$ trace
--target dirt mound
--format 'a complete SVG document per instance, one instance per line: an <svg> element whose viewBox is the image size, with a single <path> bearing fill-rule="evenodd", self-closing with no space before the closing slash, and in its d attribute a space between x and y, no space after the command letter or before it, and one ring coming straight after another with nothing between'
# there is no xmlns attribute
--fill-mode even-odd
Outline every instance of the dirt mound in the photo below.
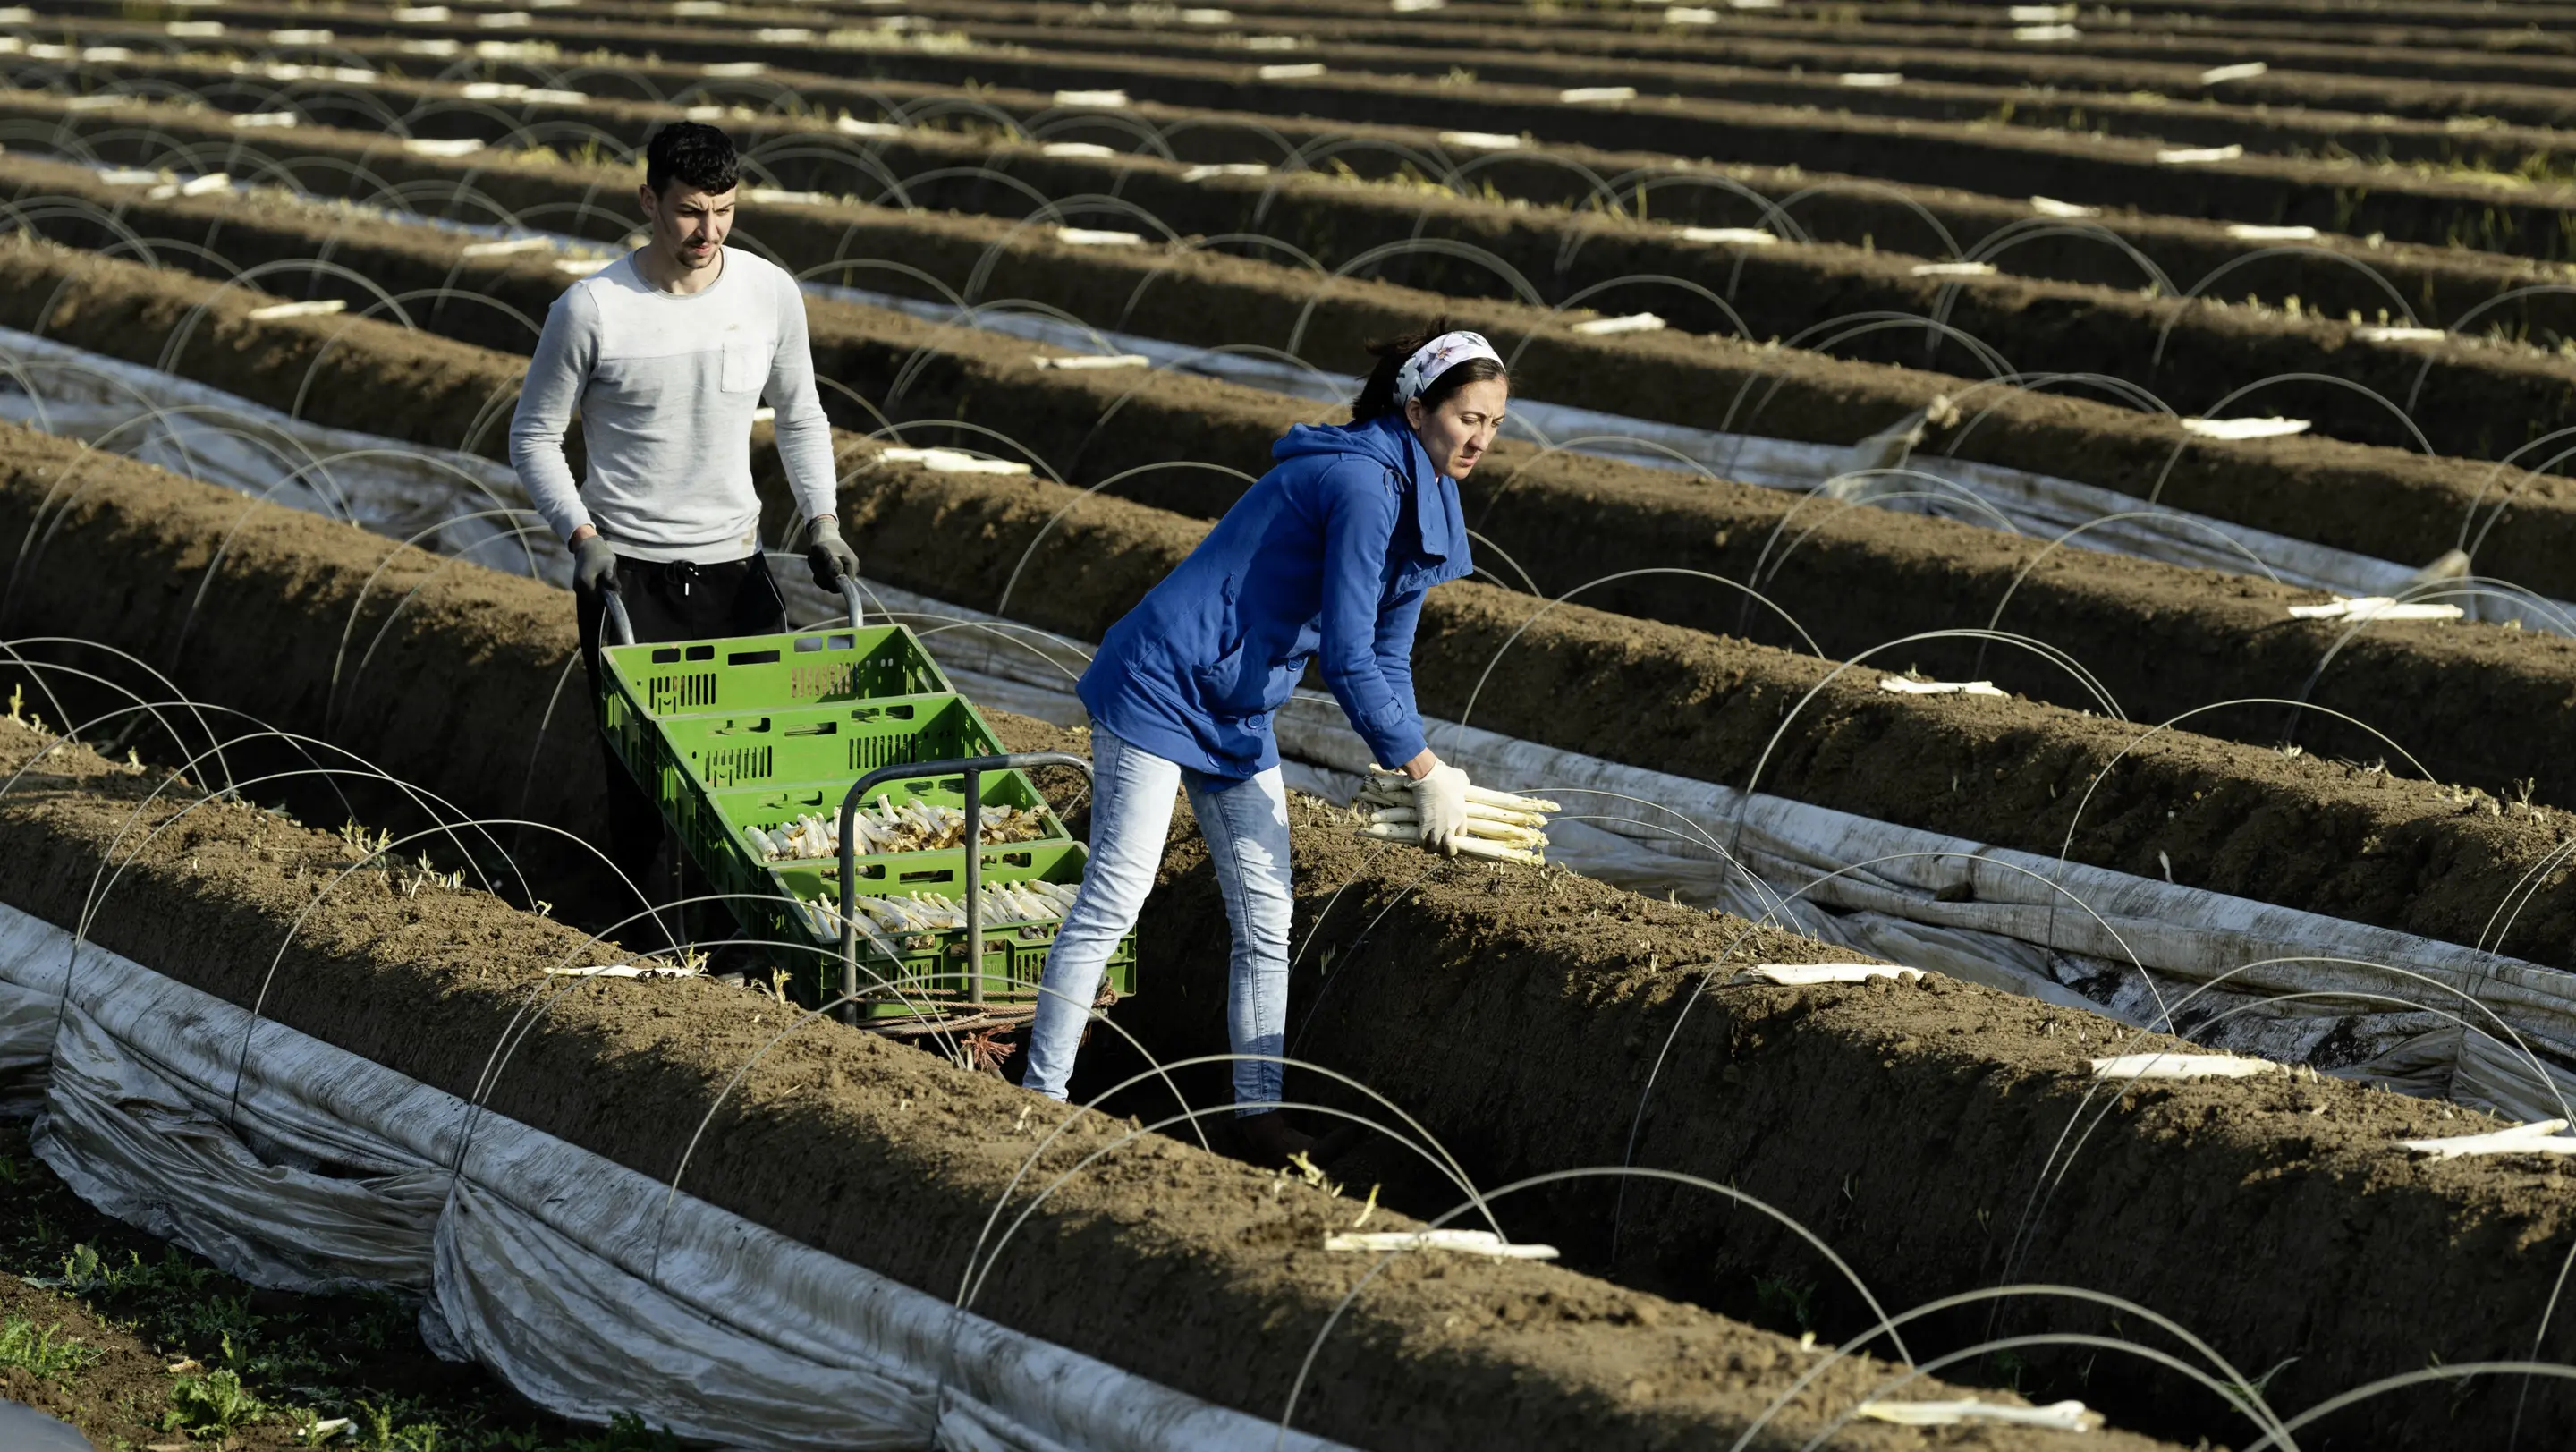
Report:
<svg viewBox="0 0 2576 1452"><path fill-rule="evenodd" d="M2098 1129L2024 1236L2027 1273L2098 1273L2164 1309L2311 1358L2317 1386L2515 1321L2486 1275L2539 1295L2564 1240L2529 1172L2412 1168L2387 1141L2435 1125L2443 1110L2301 1082L2146 1092ZM1330 959L1333 975L1299 990L1300 1050L1358 1069L1426 1108L1436 1132L1471 1149L1479 1178L1620 1161L1637 1093L1681 1003L1741 927L1557 874L1505 881L1453 866L1424 879L1418 856L1369 852L1320 823L1299 837L1310 967ZM1950 987L1794 995L1726 988L1692 1010L1637 1162L1745 1181L1866 1249L1870 1270L1933 1294L1993 1281L2081 1087L2070 1071L2117 1032L2101 1020ZM244 523L237 497L39 437L14 450L22 483L0 488L0 531L20 519L74 461L86 481L43 556L16 579L21 618L158 652L195 574L181 562L233 528L232 589L213 593L180 685L268 715L308 710L313 681L271 663L323 656L292 642L336 640L347 603L388 547L348 528L270 505ZM570 647L559 591L407 553L394 567L423 588L394 635L405 689L456 700L437 733L400 725L373 681L345 691L334 733L480 808L521 788L487 763L514 761ZM2428 789L2258 752L2278 770L2215 777L2225 747L2182 741L2138 790L2194 779L2214 787L2205 819L2249 837L2246 865L2340 862L2318 824L2376 822L2408 849L2358 864L2439 904L2540 850L2536 821L2426 815ZM2115 738L2111 723L1999 701L1924 712L1873 690L1836 698L1821 752L1796 751L1796 773L1821 793L1893 793L1948 770L1931 748L2034 765L2031 779L1992 791L2000 824ZM2300 1330L2287 1310L2317 1301L2243 1296L2251 1265L2307 1266L2275 1244L2282 1216L2386 1185L2389 1221L2445 1249L2404 1263L2488 1287L2450 1322L2429 1321L2434 1294L2413 1295L2415 1317ZM968 580L1006 570L1067 490L889 465L857 474L846 499L892 558ZM1543 1224L1620 1274L1743 1308L1752 1276L1821 1284L1813 1270L1693 1194L1658 1200L1609 1254L1598 1195L1585 1188L1532 1199ZM1573 612L1542 654L1661 689L1720 746L1757 746L1803 679L1777 678L1778 653L1676 654L1629 622ZM1097 498L1065 523L1088 565L1042 568L1026 582L1040 623L1091 632L1191 542L1192 522ZM1187 855L1143 927L1145 992L1120 1011L1166 1049L1203 1052L1212 1042L1222 917ZM1519 623L1502 591L1444 592L1425 641ZM592 765L536 774L528 814L586 811ZM1816 956L1815 945L1767 934L1734 942L1727 963ZM1545 672L1504 687L1537 703L1610 699ZM124 598L96 590L96 559L134 563L152 588ZM2152 796L2117 815L2136 828L2165 810ZM1675 690L1670 677L1719 670L1706 690ZM2336 1202L2373 1247L2378 1220ZM515 666L493 650L505 638L536 657ZM2136 1192L2152 1181L2186 1208Z"/></svg>
<svg viewBox="0 0 2576 1452"><path fill-rule="evenodd" d="M2380 627L2351 636L2343 624L2292 622L2284 607L2315 592L2043 544L1971 525L1803 501L1779 492L1508 445L1468 486L1473 517L1488 539L1548 595L1625 574L1579 597L1590 607L1842 656L1923 630L1999 627L2037 636L2083 660L2127 714L2152 723L2226 699L2306 700L2323 709L2249 708L2191 717L2191 731L2271 745L2288 738L2327 756L2366 762L2409 753L2436 777L2555 804L2576 800L2576 778L2530 742L2567 712L2576 651L2565 639L2493 627ZM861 309L818 306L815 336L842 376L884 397L898 417L997 419L1072 477L1182 514L1214 515L1241 484L1209 467L1164 468L1175 455L1257 472L1278 429L1323 411L1196 378L1038 371L1027 344ZM250 319L258 296L111 261L44 250L30 264L59 287L28 289L15 317L65 340L156 361L177 337L176 368L326 421L381 428L368 402L379 388L407 388L422 404L404 425L417 441L500 449L496 402L515 386L516 360L426 340L379 322ZM424 287L461 274L527 312L544 307L563 279L543 263L459 260L453 237L379 223L188 203L246 259L285 262L326 252L366 267L385 287ZM1882 664L1984 678L2058 705L2096 706L2086 683L2017 646L1930 641ZM1692 570L1761 582L1799 628ZM495 311L437 323L503 345L517 326ZM2474 671L2482 687L2472 694L2451 684ZM2341 711L2394 739L2344 723ZM1220 303L1176 290L1169 300Z"/></svg>
<svg viewBox="0 0 2576 1452"><path fill-rule="evenodd" d="M0 897L57 923L91 920L97 942L297 1028L469 1099L505 1037L516 1041L483 1102L651 1176L670 1176L702 1121L712 1128L689 1161L683 1188L779 1231L937 1295L953 1294L989 1216L1062 1112L1008 1084L710 980L549 983L544 968L621 957L577 932L474 891L405 883L401 868L247 803L208 800L98 758L15 723L0 723L0 770L22 774L0 805ZM1353 1299L1369 1261L1320 1249L1357 1206L1154 1134L1123 1144L1119 1122L1087 1113L1035 1165L1040 1185L1105 1151L1041 1202L999 1257L974 1309L1203 1397L1268 1415L1294 1402L1297 1426L1369 1447L1724 1447L1816 1361L1787 1339L1531 1262L1400 1259ZM1930 1446L1941 1434L1827 1423L1888 1379L1884 1364L1840 1362L1794 1399L1758 1444L1786 1448L1820 1432L1833 1447ZM2062 1435L2000 1433L1986 1446L2057 1447ZM122 867L103 901L93 895L99 861L112 850Z"/></svg>
<svg viewBox="0 0 2576 1452"><path fill-rule="evenodd" d="M1316 808L1299 833L1291 1052L1354 1076L1416 1115L1488 1185L1582 1165L1681 1170L1761 1199L1817 1233L1876 1289L1911 1305L1986 1286L2047 1283L2109 1294L2174 1318L2256 1375L2288 1360L2267 1391L2284 1410L2426 1364L2529 1357L2561 1266L2576 1249L2576 1173L2554 1157L2434 1162L2406 1155L2394 1141L2480 1131L2487 1118L2303 1073L2106 1091L2088 1077L2090 1059L2176 1044L2092 1017L1942 979L1801 990L1731 983L1744 966L1819 957L1816 945L1550 870L1541 880L1359 843ZM1579 1179L1511 1197L1536 1233L1620 1280L1833 1339L1874 1320L1810 1245L1702 1187ZM1142 948L1151 991L1119 1012L1158 1056L1200 1052L1223 1036L1227 918L1202 850L1192 841L1170 858ZM2568 1436L2576 1396L2503 1380L2407 1393L2299 1434L2310 1447L2501 1445L2515 1417L2538 1446ZM2212 1396L2116 1350L2030 1346L2015 1351L2035 1399L2076 1395L2164 1436L2252 1440ZM2138 1315L2043 1299L1979 1304L1907 1329L1929 1347L2044 1331L2157 1340ZM1454 1204L1457 1194L1387 1155L1349 1164L1349 1173L1400 1183L1408 1207ZM2576 1356L2576 1326L2552 1326L2538 1359ZM1094 1049L1093 1079L1131 1068ZM1308 1075L1291 1092L1326 1092Z"/></svg>

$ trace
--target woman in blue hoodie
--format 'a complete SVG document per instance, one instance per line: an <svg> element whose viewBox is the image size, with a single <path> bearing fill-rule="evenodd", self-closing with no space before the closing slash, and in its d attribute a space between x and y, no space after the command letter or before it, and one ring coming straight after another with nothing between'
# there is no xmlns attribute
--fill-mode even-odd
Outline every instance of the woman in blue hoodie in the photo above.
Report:
<svg viewBox="0 0 2576 1452"><path fill-rule="evenodd" d="M1023 1084L1062 1100L1109 952L1135 924L1160 866L1176 791L1186 790L1208 846L1232 930L1229 1026L1239 1130L1252 1157L1275 1164L1313 1145L1281 1111L1291 908L1290 834L1272 722L1311 660L1376 760L1412 777L1425 849L1451 853L1466 816L1466 774L1430 751L1415 705L1409 655L1427 589L1472 571L1457 485L1491 446L1509 399L1502 360L1481 335L1437 329L1381 347L1347 426L1295 426L1273 448L1278 464L1244 495L1184 561L1109 632L1078 688L1092 720L1095 784L1088 870L1048 958Z"/></svg>

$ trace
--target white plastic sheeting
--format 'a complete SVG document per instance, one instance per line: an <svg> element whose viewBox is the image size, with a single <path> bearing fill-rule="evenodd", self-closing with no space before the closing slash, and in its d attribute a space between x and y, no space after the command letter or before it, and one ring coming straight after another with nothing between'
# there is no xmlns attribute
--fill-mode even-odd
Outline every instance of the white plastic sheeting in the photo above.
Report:
<svg viewBox="0 0 2576 1452"><path fill-rule="evenodd" d="M1717 479L1817 493L1815 511L1866 503L1918 513L1938 512L2051 540L2086 525L2068 545L2238 574L2268 573L2284 583L2358 596L2402 592L2424 561L2392 562L2152 503L2119 491L2023 470L1876 444L1884 435L1853 445L1807 443L1646 420L1527 398L1514 398L1509 431L1536 442L1655 468L1704 472ZM1147 357L1159 366L1319 401L1347 400L1352 380L1276 357L1213 350L1078 324L997 305L962 313L952 305L809 282L811 293L1090 352ZM2554 602L2533 605L2483 596L2462 603L2476 619L2521 619L2528 627L2563 631L2572 607ZM2452 542L2427 541L2427 559Z"/></svg>
<svg viewBox="0 0 2576 1452"><path fill-rule="evenodd" d="M570 556L542 523L510 468L487 458L313 424L207 385L12 329L0 328L0 416L59 436L75 438L199 479L290 507L353 521L376 533L494 568L570 584Z"/></svg>
<svg viewBox="0 0 2576 1452"><path fill-rule="evenodd" d="M2082 547L2234 573L2267 573L2283 582L2358 596L2406 589L2420 563L2391 562L2143 501L2132 494L2021 470L1911 451L1919 431L1901 448L1887 449L1883 433L1847 446L1790 441L1647 420L1522 398L1511 413L1512 431L1534 441L1658 468L1699 470L1730 480L1817 493L1821 502L1899 507L1915 513L1947 512ZM1342 402L1352 393L1352 381L1296 360L1177 344L998 305L969 307L808 281L805 292L1061 346L1125 364L1139 360L1295 396ZM557 265L581 275L607 263L602 243L577 238L384 211L386 219L501 239L476 245L487 250L537 244L583 255ZM2529 602L2483 593L2461 601L2469 616L2566 633L2574 606L2535 597ZM1685 228L1697 240L1776 242L1758 230ZM482 466L496 497L527 504L506 470ZM564 582L569 563L557 549L553 561L530 560L528 570ZM1059 229L1078 239L1142 242L1135 234ZM844 117L843 130L867 128Z"/></svg>
<svg viewBox="0 0 2576 1452"><path fill-rule="evenodd" d="M424 1290L423 1332L446 1353L479 1359L540 1405L588 1421L630 1411L691 1438L747 1448L1058 1452L1097 1449L1331 1452L1333 1445L1176 1392L1000 1325L781 1236L597 1156L275 1023L254 1024L246 1012L8 907L0 907L0 1060L22 1110L42 1085L36 1152L84 1198L257 1284L305 1291L386 1285Z"/></svg>
<svg viewBox="0 0 2576 1452"><path fill-rule="evenodd" d="M351 519L373 531L498 568L568 584L569 556L540 523L511 469L481 456L315 425L212 387L10 329L0 329L0 384L0 415L282 503ZM2362 597L2405 592L2421 564L2391 562L2155 505L2107 488L1865 440L1856 446L1805 443L1685 427L1526 399L1515 402L1514 425L1541 442L1564 439L1569 450L1777 488L1815 492L1818 512L1862 503L1923 513L1945 503L1948 513L2050 539L2087 525L2068 544L2239 574L2268 573L2285 583ZM1106 358L1133 359L1304 398L1341 399L1350 381L1301 364L1179 345L996 308L962 315L950 305L810 283L809 292L1092 352ZM2469 616L2562 632L2575 606L2481 595L2460 602Z"/></svg>
<svg viewBox="0 0 2576 1452"><path fill-rule="evenodd" d="M2562 973L2452 945L2020 854L1762 796L1747 805L1730 790L1468 730L1440 742L1480 777L1521 787L1581 783L1608 794L1554 824L1551 856L1603 880L1776 921L1896 961L2157 1027L2193 985L2213 983L2172 1021L2208 1043L2301 1061L2334 1041L2335 1068L2420 1093L2443 1093L2531 1118L2558 1113L2568 1075L2547 1060L2576 1061L2576 999ZM0 373L34 394L0 394L0 411L43 412L54 429L103 432L161 410L153 425L171 433L162 460L183 471L309 508L336 498L342 516L397 536L525 501L508 469L492 461L313 426L208 387L0 329ZM1675 453L1724 477L1808 489L1855 501L1923 485L1907 474L1851 473L1858 452L1886 458L1903 425L1851 449L1685 429L1522 400L1514 414L1582 447L1672 467ZM885 604L912 613L932 649L979 701L1043 718L1079 719L1071 691L1089 648L992 616L872 585ZM2245 570L2243 552L2208 543L2215 531L2262 558L2284 579L2363 596L2401 590L2413 569L2221 523L2173 513L2132 540L2108 526L2077 538L2189 563ZM975 325L1060 345L1150 356L1159 363L1308 397L1337 397L1347 381L1301 365L1190 348L991 309L972 314ZM2052 531L2140 505L2112 491L1963 461L1915 459L2019 522ZM1310 701L1281 714L1279 733L1297 786L1345 802L1367 761L1329 703ZM550 539L483 538L474 557L563 583L569 566ZM2540 1068L2500 1025L2461 1026L2462 994L2473 994L2546 1053ZM839 611L791 567L779 574L802 619L823 620ZM956 316L947 306L816 285L811 290L936 318ZM276 487L281 472L328 478L328 491ZM424 544L471 538L472 524L447 524ZM1743 867L1722 863L1709 840L1727 845ZM2245 966L2275 957L2332 960Z"/></svg>
<svg viewBox="0 0 2576 1452"><path fill-rule="evenodd" d="M130 1049L85 1006L61 1012L49 1093L36 1135L38 1152L82 1199L159 1237L179 1242L263 1285L302 1292L346 1292L374 1286L426 1286L430 1281L428 1249L448 1186L438 1169L341 1132L331 1154L302 1121L306 1099L291 1089L267 1102L287 1112L260 1155L222 1118L229 1076L184 1093L185 1068L156 1061L155 1043L207 1047L226 1015L145 993L182 1016L176 1023L137 1025L143 1037ZM0 935L11 946L36 938L35 956L60 980L60 934L27 931L21 914ZM135 1004L130 1002L99 1010L123 1019ZM235 1027L226 1046L238 1052L241 1032ZM338 1175L314 1174L324 1163L339 1167ZM273 1120L264 1116L248 1121L268 1130Z"/></svg>
<svg viewBox="0 0 2576 1452"><path fill-rule="evenodd" d="M1981 843L1596 758L1437 720L1427 723L1434 748L1487 785L1551 797L1565 809L1551 820L1549 860L1625 887L1772 921L1882 958L2234 1049L2498 1110L2517 1118L2572 1117L2562 1102L2575 1100L2576 979L2562 971L2448 942ZM1072 686L1091 647L878 584L875 604L914 625L962 690L980 701L1049 720L1081 720ZM1299 697L1275 721L1291 786L1347 803L1368 766L1367 751L1328 698ZM810 586L789 589L807 619L831 613Z"/></svg>

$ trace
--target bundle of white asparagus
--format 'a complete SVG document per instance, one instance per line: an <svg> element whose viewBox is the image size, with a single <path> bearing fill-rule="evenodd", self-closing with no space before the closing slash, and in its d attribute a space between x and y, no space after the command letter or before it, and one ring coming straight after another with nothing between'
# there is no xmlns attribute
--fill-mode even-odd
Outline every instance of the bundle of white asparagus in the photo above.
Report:
<svg viewBox="0 0 2576 1452"><path fill-rule="evenodd" d="M1466 835L1458 846L1459 855L1537 865L1544 862L1546 816L1562 809L1553 801L1525 797L1470 785L1466 792L1468 812ZM1421 833L1412 780L1401 774L1374 768L1353 804L1366 815L1356 835L1381 840L1419 844Z"/></svg>
<svg viewBox="0 0 2576 1452"><path fill-rule="evenodd" d="M854 904L866 922L861 926L899 933L928 932L965 927L967 919L962 901L945 894L917 892L900 898L858 897ZM984 884L979 891L984 926L1059 920L1075 899L1075 890L1069 886L1034 880ZM808 915L821 934L837 936L842 924L836 900L824 895L807 904Z"/></svg>
<svg viewBox="0 0 2576 1452"><path fill-rule="evenodd" d="M863 856L954 848L963 844L964 816L962 809L916 801L897 804L887 797L862 804L854 818L857 855ZM774 828L749 827L745 830L766 860L810 860L837 856L841 844L837 817L807 814ZM1032 840L1045 834L1044 812L987 805L980 816L979 835L985 845Z"/></svg>

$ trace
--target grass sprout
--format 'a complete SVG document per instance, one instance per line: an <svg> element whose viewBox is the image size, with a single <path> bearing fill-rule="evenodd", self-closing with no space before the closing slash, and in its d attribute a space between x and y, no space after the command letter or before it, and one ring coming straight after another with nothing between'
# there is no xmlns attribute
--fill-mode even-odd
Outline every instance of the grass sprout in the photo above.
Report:
<svg viewBox="0 0 2576 1452"><path fill-rule="evenodd" d="M76 1338L63 1335L60 1322L41 1327L29 1319L13 1318L0 1325L0 1367L15 1368L40 1381L64 1382L97 1362L103 1353Z"/></svg>
<svg viewBox="0 0 2576 1452"><path fill-rule="evenodd" d="M270 1409L264 1401L244 1387L239 1376L230 1370L220 1370L180 1378L171 1388L170 1403L162 1418L162 1430L180 1432L194 1440L221 1439L236 1429L265 1418Z"/></svg>

